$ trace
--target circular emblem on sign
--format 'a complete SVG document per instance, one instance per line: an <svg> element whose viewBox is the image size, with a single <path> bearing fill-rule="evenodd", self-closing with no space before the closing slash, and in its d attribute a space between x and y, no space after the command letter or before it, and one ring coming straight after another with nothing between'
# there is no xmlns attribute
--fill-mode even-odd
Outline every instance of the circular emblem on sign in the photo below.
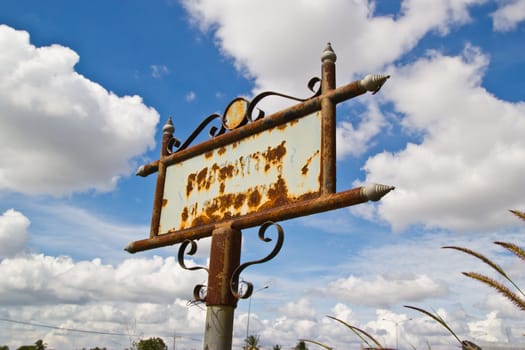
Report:
<svg viewBox="0 0 525 350"><path fill-rule="evenodd" d="M226 129L232 130L243 125L247 122L246 113L248 106L249 102L245 99L240 97L233 100L226 108L223 119L223 124Z"/></svg>

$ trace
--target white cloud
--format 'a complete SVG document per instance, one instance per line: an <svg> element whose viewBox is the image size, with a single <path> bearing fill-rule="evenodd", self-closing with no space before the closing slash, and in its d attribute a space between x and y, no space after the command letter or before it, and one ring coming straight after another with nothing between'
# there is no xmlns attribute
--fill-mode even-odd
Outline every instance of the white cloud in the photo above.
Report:
<svg viewBox="0 0 525 350"><path fill-rule="evenodd" d="M166 65L152 65L150 66L151 70L151 74L153 78L158 79L159 79L166 75L170 73L170 71Z"/></svg>
<svg viewBox="0 0 525 350"><path fill-rule="evenodd" d="M468 236L429 234L414 239L399 237L397 244L385 243L379 246L373 244L351 256L339 266L333 266L333 274L351 270L362 272L364 277L355 277L355 285L345 284L352 279L322 276L321 283L312 284L312 278L299 278L291 273L286 280L273 273L272 278L277 281L252 304L250 329L260 335L265 349L279 343L285 348L292 347L300 337L317 340L338 348L346 344L359 345L359 339L345 327L324 316L332 315L382 337L382 341L393 344L395 340L395 326L385 318L399 322L400 345L410 343L424 349L427 338L435 349L447 349L456 341L439 325L424 315L401 308L403 304L415 305L431 310L436 307L463 339L482 332L484 323L472 328L467 324L488 319L489 310L503 310L509 306L495 300L488 305L483 304L485 288L462 276L460 271L467 270L479 271L480 263L470 257L457 252L439 249L442 244L467 246L493 259L502 249L490 243L498 236L472 239ZM131 258L114 265L105 264L99 259L76 261L68 257L52 257L41 255L27 255L3 260L0 264L0 298L6 305L0 312L0 316L17 320L25 320L71 328L123 332L129 328L134 333L150 336L159 336L158 324L163 324L161 336L169 339L170 334L184 330L179 344L191 344L198 347L203 333L205 311L196 306L188 308L186 304L194 284L206 282L205 274L180 270L173 258ZM50 331L44 339L56 348L75 348L83 339L100 340L99 344L107 346L109 337L103 337L61 336L59 331ZM239 346L246 333L246 313L238 312L247 308L246 301L241 301L236 313L235 330L235 341ZM512 326L515 337L522 323L518 310L511 320L502 320L501 329ZM8 327L0 327L0 339L13 339L15 333ZM496 261L506 268L516 257L497 256ZM389 311L360 306L381 304L384 298L390 305ZM288 295L297 295L297 299L282 306L283 290ZM436 293L446 282L451 292L446 295ZM322 289L322 297L309 293L312 287ZM518 232L505 237L512 241L518 239L523 233ZM123 337L115 341L125 345L127 338ZM257 275L256 281L265 278Z"/></svg>
<svg viewBox="0 0 525 350"><path fill-rule="evenodd" d="M288 316L295 318L306 319L312 319L316 316L316 312L313 306L308 299L303 298L295 302L291 302L287 304L280 308L280 311L283 315Z"/></svg>
<svg viewBox="0 0 525 350"><path fill-rule="evenodd" d="M146 302L162 304L172 302L176 297L189 299L195 284L202 283L203 276L200 272L189 273L178 267L177 261L173 258L164 259L157 256L152 259L140 258L128 259L116 266L103 264L100 259L75 262L69 257L51 257L40 254L5 258L0 263L0 273L2 277L0 284L0 295L5 305L42 305L67 303L74 304L81 304L89 302L109 301Z"/></svg>
<svg viewBox="0 0 525 350"><path fill-rule="evenodd" d="M144 105L140 96L129 96L119 97L74 71L74 67L80 57L71 49L58 45L35 48L29 41L29 33L22 31L17 31L5 25L0 25L0 132L0 190L7 190L30 194L44 194L61 195L91 189L106 191L113 189L120 176L128 175L134 167L132 159L154 146L154 133L159 117L156 111Z"/></svg>
<svg viewBox="0 0 525 350"><path fill-rule="evenodd" d="M336 140L337 156L339 160L349 155L355 157L363 154L373 145L372 140L386 125L385 119L376 103L370 102L367 107L367 111L361 115L361 121L356 127L349 121L342 121L337 125L336 134Z"/></svg>
<svg viewBox="0 0 525 350"><path fill-rule="evenodd" d="M61 349L71 349L80 348L86 344L114 349L130 348L132 342L149 337L161 337L166 344L172 344L173 336L177 336L177 347L186 348L198 348L201 344L202 331L206 312L197 307L188 307L185 300L178 299L172 302L164 304L115 302L105 302L81 304L68 304L50 305L45 307L37 306L26 306L14 309L4 307L2 317L11 320L17 320L55 327L100 333L88 333L31 326L1 321L0 336L3 344L15 349L22 345L29 343L28 339L44 339L50 348ZM102 333L115 333L118 335L106 335Z"/></svg>
<svg viewBox="0 0 525 350"><path fill-rule="evenodd" d="M305 85L311 75L319 75L320 55L326 42L332 42L340 61L345 63L338 66L338 76L347 81L356 73L380 69L387 63L391 62L415 46L424 35L432 31L446 33L452 26L470 21L467 8L483 0L433 1L404 1L398 17L374 16L374 3L369 1L335 1L326 6L316 1L289 2L260 0L240 3L231 0L218 3L210 0L182 1L193 21L203 30L213 30L219 46L224 54L233 58L239 70L255 78L255 90L267 89L299 94L305 94Z"/></svg>
<svg viewBox="0 0 525 350"><path fill-rule="evenodd" d="M427 227L439 227L460 230L487 230L515 223L506 210L525 206L525 200L522 192L515 190L522 187L522 180L525 175L525 142L523 136L525 132L525 102L511 103L498 99L480 85L489 59L477 49L467 45L462 56L450 57L434 52L413 64L393 69L395 89L385 89L384 94L386 99L393 102L396 110L404 114L401 124L408 133L419 133L423 139L420 144L408 143L406 148L396 153L383 152L370 158L363 167L367 173L367 182L387 183L396 186L396 190L384 198L379 206L379 214L397 230L412 224L422 223Z"/></svg>
<svg viewBox="0 0 525 350"><path fill-rule="evenodd" d="M486 319L469 323L468 325L470 330L475 337L482 340L487 341L491 341L493 342L505 338L504 330L502 326L503 323L501 319L498 318L496 312L492 312L488 314ZM490 329L490 333L486 332Z"/></svg>
<svg viewBox="0 0 525 350"><path fill-rule="evenodd" d="M514 30L521 21L525 20L525 0L498 0L501 5L492 15L493 17L493 23L495 31L507 31Z"/></svg>
<svg viewBox="0 0 525 350"><path fill-rule="evenodd" d="M193 102L197 97L196 93L192 91L189 91L185 96L185 100L188 102Z"/></svg>
<svg viewBox="0 0 525 350"><path fill-rule="evenodd" d="M442 283L438 283L428 276L424 275L414 276L400 276L384 274L373 278L364 279L353 276L336 280L328 285L327 290L327 294L336 297L341 300L345 300L354 304L367 305L379 307L383 307L407 301L416 301L432 297L447 295L447 287Z"/></svg>
<svg viewBox="0 0 525 350"><path fill-rule="evenodd" d="M13 209L9 209L0 216L0 257L11 257L21 252L25 249L28 238L28 234L27 230L30 224L29 219L19 212Z"/></svg>

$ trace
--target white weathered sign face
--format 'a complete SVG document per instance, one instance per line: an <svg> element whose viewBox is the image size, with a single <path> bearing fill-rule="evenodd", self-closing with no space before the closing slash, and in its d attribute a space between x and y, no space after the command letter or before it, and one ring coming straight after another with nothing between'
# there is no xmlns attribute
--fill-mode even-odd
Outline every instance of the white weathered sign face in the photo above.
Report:
<svg viewBox="0 0 525 350"><path fill-rule="evenodd" d="M232 143L171 165L167 167L158 234L163 234L240 216L320 196L320 184L321 112L316 112Z"/></svg>

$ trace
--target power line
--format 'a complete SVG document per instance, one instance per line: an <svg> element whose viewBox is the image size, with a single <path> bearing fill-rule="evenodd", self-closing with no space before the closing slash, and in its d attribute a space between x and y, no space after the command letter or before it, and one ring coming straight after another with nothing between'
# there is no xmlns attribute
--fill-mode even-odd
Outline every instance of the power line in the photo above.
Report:
<svg viewBox="0 0 525 350"><path fill-rule="evenodd" d="M6 322L19 324L28 325L36 327L48 328L53 329L74 332L93 334L103 335L122 336L129 336L129 334L123 333L108 332L98 331L84 330L72 328L68 328L36 323L16 320L4 318L0 318L0 321L4 321Z"/></svg>
<svg viewBox="0 0 525 350"><path fill-rule="evenodd" d="M77 329L73 328L69 328L54 326L45 324L22 321L5 318L0 318L0 321L11 323L26 325L37 327L52 329L72 332L92 334L103 335L117 336L136 337L136 334L132 334L111 332L96 331ZM201 339L197 339L193 338L189 335L177 335L176 338L184 338L193 341L201 341ZM169 335L165 337L170 337Z"/></svg>
<svg viewBox="0 0 525 350"><path fill-rule="evenodd" d="M4 321L6 322L27 325L31 326L38 327L53 329L66 331L83 333L103 335L124 336L130 336L134 337L138 334L132 334L111 332L95 331L61 327L43 324L24 321L15 320L6 318L0 318L0 321ZM185 338L194 341L199 341L202 339L197 339L193 338L189 335L177 335L176 338ZM166 337L171 337L171 335L167 335Z"/></svg>

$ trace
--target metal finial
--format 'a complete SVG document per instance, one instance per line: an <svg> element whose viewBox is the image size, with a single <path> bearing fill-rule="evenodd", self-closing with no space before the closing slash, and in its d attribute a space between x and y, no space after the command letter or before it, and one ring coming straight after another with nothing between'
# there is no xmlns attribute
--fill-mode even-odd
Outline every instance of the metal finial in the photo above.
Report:
<svg viewBox="0 0 525 350"><path fill-rule="evenodd" d="M389 192L395 189L395 187L393 186L384 185L380 184L371 184L362 188L361 190L362 195L371 201L377 201L379 200L385 195Z"/></svg>
<svg viewBox="0 0 525 350"><path fill-rule="evenodd" d="M169 117L166 123L163 127L163 132L164 134L168 134L173 135L175 129L172 122L172 118L170 117Z"/></svg>
<svg viewBox="0 0 525 350"><path fill-rule="evenodd" d="M139 167L136 172L135 175L145 177L146 175L145 170L145 166L143 165ZM124 249L127 250L127 248Z"/></svg>
<svg viewBox="0 0 525 350"><path fill-rule="evenodd" d="M381 88L386 81L386 80L390 78L390 75L370 74L364 77L361 81L360 79L360 84L368 91L372 91L372 94L376 94Z"/></svg>
<svg viewBox="0 0 525 350"><path fill-rule="evenodd" d="M321 60L324 64L325 61L333 63L336 61L337 57L334 51L333 50L330 42L328 42L321 56Z"/></svg>

